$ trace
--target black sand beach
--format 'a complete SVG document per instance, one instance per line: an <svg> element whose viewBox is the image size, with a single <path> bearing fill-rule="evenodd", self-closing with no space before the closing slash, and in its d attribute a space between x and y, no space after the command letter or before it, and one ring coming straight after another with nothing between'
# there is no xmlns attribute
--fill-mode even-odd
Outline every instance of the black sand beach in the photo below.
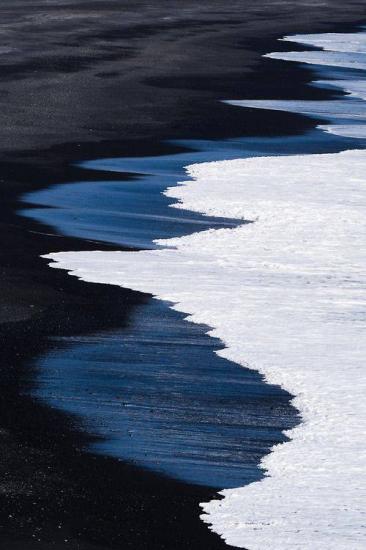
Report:
<svg viewBox="0 0 366 550"><path fill-rule="evenodd" d="M82 449L90 436L79 431L71 418L32 401L25 393L35 380L29 361L49 348L49 336L80 334L125 324L134 305L146 299L143 295L111 287L83 283L58 270L51 270L39 256L51 251L95 249L95 242L66 238L41 225L17 215L19 194L55 183L98 178L102 175L72 167L71 162L92 158L160 154L173 149L161 140L181 138L212 138L300 132L314 123L300 116L273 113L269 116L218 103L220 99L241 99L245 97L327 97L333 92L306 88L312 72L288 64L281 82L270 70L260 54L282 47L275 40L283 34L351 29L366 18L364 2L330 0L323 2L281 1L182 1L141 2L113 1L37 1L14 0L1 3L2 43L0 47L0 123L1 235L1 354L0 429L1 441L0 544L5 550L66 548L103 550L108 548L159 549L225 548L225 544L199 520L199 503L214 497L212 490L171 481L111 459L86 453ZM106 172L105 180L118 177ZM101 250L109 245L97 243Z"/></svg>

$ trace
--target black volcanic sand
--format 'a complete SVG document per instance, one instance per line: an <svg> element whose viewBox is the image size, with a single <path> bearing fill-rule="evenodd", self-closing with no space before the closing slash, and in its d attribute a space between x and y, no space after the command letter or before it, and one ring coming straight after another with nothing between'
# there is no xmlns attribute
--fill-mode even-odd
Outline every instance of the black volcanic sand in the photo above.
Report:
<svg viewBox="0 0 366 550"><path fill-rule="evenodd" d="M35 380L29 360L50 348L49 336L78 334L124 325L134 304L144 302L146 296L117 288L83 283L61 271L49 269L39 255L50 251L96 249L96 243L63 237L32 221L16 216L18 194L56 182L121 177L82 170L69 165L73 161L94 158L166 153L171 149L160 141L173 138L215 138L300 132L315 124L304 117L279 113L261 113L217 103L218 99L253 97L329 97L335 92L306 88L312 71L292 64L259 59L262 53L289 47L275 41L281 35L291 33L346 30L365 19L364 1L345 1L203 0L171 0L150 2L99 0L3 0L1 6L0 84L1 275L1 299L0 330L1 337L0 444L0 544L6 550L70 548L84 550L125 549L219 549L227 546L199 520L199 503L215 496L213 490L185 485L82 450L91 438L78 430L76 420L31 400L25 393Z"/></svg>

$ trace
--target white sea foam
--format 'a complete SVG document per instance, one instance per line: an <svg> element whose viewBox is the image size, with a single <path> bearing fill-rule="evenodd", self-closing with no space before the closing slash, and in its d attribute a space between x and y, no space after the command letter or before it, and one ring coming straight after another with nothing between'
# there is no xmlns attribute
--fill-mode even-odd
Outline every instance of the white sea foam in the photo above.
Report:
<svg viewBox="0 0 366 550"><path fill-rule="evenodd" d="M343 100L316 101L312 100L232 100L226 101L226 103L238 106L260 109L277 110L312 115L321 118L334 118L351 120L366 121L366 117L365 102L361 100L356 100L345 99Z"/></svg>
<svg viewBox="0 0 366 550"><path fill-rule="evenodd" d="M293 42L315 47L321 48L321 51L314 51L274 52L265 55L265 57L276 59L292 61L309 64L324 65L336 67L342 67L362 70L366 70L366 32L361 32L357 33L330 33L286 36L281 40Z"/></svg>
<svg viewBox="0 0 366 550"><path fill-rule="evenodd" d="M361 139L366 139L366 124L360 125L356 124L350 125L336 125L320 125L317 127L329 133L345 137Z"/></svg>
<svg viewBox="0 0 366 550"><path fill-rule="evenodd" d="M366 80L360 72L357 78L350 76L340 79L318 80L313 83L324 87L340 89L349 95L344 98L333 100L241 100L226 101L230 104L250 108L275 110L299 113L326 119L347 121L351 124L330 124L317 126L321 129L333 134L353 138L366 138L366 132L362 125L366 120L365 100L366 96ZM286 52L275 52L264 56L271 58L294 61L325 66L335 66L344 69L366 69L366 32L351 34L338 34L302 35L287 36L282 40L300 43L321 48L321 51Z"/></svg>
<svg viewBox="0 0 366 550"><path fill-rule="evenodd" d="M353 55L348 53L326 52L311 51L301 52L296 51L294 52L274 52L265 56L272 59L286 60L301 63L320 65L324 65L336 67L342 67L360 70L366 70L366 54L360 54L356 57Z"/></svg>
<svg viewBox="0 0 366 550"><path fill-rule="evenodd" d="M123 286L150 293L173 304L174 309L188 313L190 321L211 325L212 334L222 339L226 346L220 355L261 372L270 383L279 384L295 396L294 404L301 412L303 422L288 434L292 441L276 447L261 463L267 475L264 480L245 487L221 492L225 499L204 504L204 520L231 545L252 550L350 550L363 550L366 546L365 517L366 492L365 483L366 381L364 365L366 342L364 335L366 320L366 253L365 182L366 150L356 150L333 154L255 158L194 165L187 168L192 179L165 192L179 201L175 206L218 216L252 220L251 224L232 229L211 230L180 238L159 242L167 248L152 251L132 252L73 252L48 255L53 267L66 269L83 280Z"/></svg>
<svg viewBox="0 0 366 550"><path fill-rule="evenodd" d="M366 32L360 32L356 33L352 32L353 33L325 33L301 35L291 35L283 37L280 41L287 41L320 48L327 51L337 52L360 53L366 54Z"/></svg>
<svg viewBox="0 0 366 550"><path fill-rule="evenodd" d="M364 518L365 494L364 480L365 390L365 298L364 294L366 259L364 241L366 226L364 212L366 151L349 151L338 154L261 158L194 165L187 169L194 180L168 190L169 196L178 198L186 208L207 213L256 220L252 224L233 229L212 230L161 243L175 248L134 253L114 252L73 252L47 255L55 262L54 267L64 268L86 281L115 284L151 293L174 304L175 309L188 313L192 321L216 327L211 333L225 341L227 348L220 353L227 358L260 371L270 383L280 384L295 396L295 404L302 413L303 423L290 433L292 441L279 447L262 462L269 478L241 489L224 491L225 500L204 504L205 520L232 545L254 549L361 549L366 540L361 528Z"/></svg>
<svg viewBox="0 0 366 550"><path fill-rule="evenodd" d="M325 87L329 87L338 88L344 91L354 97L366 100L366 80L343 79L345 80L333 80L315 81L315 83Z"/></svg>

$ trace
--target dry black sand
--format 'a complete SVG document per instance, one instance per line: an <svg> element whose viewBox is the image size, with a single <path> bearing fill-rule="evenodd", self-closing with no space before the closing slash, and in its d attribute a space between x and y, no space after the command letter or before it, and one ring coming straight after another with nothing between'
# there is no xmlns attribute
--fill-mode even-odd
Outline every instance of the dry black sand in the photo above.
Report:
<svg viewBox="0 0 366 550"><path fill-rule="evenodd" d="M157 0L153 2L118 0L1 0L0 86L1 292L0 485L0 547L5 550L66 548L81 549L214 549L226 546L200 522L198 503L213 496L209 489L192 487L137 470L118 461L90 455L80 450L89 438L74 426L73 419L38 404L23 395L34 379L29 360L47 349L49 335L75 334L124 324L133 305L145 299L141 294L80 282L59 271L49 269L39 255L50 251L95 248L96 244L65 238L15 214L18 194L56 182L101 176L70 167L70 161L107 156L159 154L168 148L159 141L166 138L226 137L257 133L300 132L313 122L295 115L254 113L217 103L218 99L252 97L321 97L332 92L306 89L311 71L279 62L260 60L260 54L282 47L275 40L284 33L344 30L366 19L365 1L233 0Z"/></svg>

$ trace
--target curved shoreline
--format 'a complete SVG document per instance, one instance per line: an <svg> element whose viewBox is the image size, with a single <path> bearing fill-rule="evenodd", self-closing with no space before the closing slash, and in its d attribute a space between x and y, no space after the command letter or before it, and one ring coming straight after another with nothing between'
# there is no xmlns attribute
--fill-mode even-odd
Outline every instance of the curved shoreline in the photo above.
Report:
<svg viewBox="0 0 366 550"><path fill-rule="evenodd" d="M214 326L210 334L220 337L227 347L219 355L261 371L269 382L275 382L294 394L304 420L292 433L291 443L276 448L265 460L270 476L247 487L223 491L224 501L205 504L209 517L203 516L232 545L260 549L265 544L277 549L298 547L345 548L346 541L361 545L362 494L358 495L357 474L361 469L356 424L365 420L358 380L362 371L361 317L358 322L357 309L362 303L361 289L362 245L356 241L362 234L362 178L365 160L365 149L331 154L268 157L203 163L189 167L189 173L195 180L167 190L166 194L179 200L175 206L214 215L253 220L253 224L235 229L213 230L158 242L166 247L161 250L130 253L104 252L47 254L52 267L65 269L84 281L123 286L152 293L155 297L173 303L172 308L189 314L189 320ZM349 429L342 439L333 425L342 418ZM335 376L330 397L326 389L330 371ZM355 398L348 407L342 391ZM273 101L273 109L285 107L286 103ZM346 119L351 126L354 117L352 109ZM277 494L281 495L281 506L275 507ZM337 349L335 355L328 352L332 345ZM252 106L252 101L242 101L243 106ZM323 511L314 516L312 507ZM337 120L338 112L336 108L332 120Z"/></svg>
<svg viewBox="0 0 366 550"><path fill-rule="evenodd" d="M1 126L6 150L2 151L2 171L4 198L2 209L4 226L2 248L5 253L3 279L7 302L1 332L4 345L2 351L2 399L3 453L2 466L10 482L10 488L1 496L2 526L1 541L9 549L63 547L92 550L118 547L122 543L135 549L136 540L144 548L182 547L191 549L193 544L222 548L223 544L195 519L197 502L211 497L190 487L168 483L160 501L156 499L157 484L161 493L161 479L155 486L151 477L136 471L137 486L128 482L131 473L115 461L100 459L79 452L84 437L75 430L70 419L53 413L22 396L22 388L32 384L32 374L28 367L30 358L37 355L48 346L47 335L87 331L121 322L120 309L127 311L137 299L136 294L97 290L90 285L71 280L66 274L51 272L37 256L51 249L92 249L96 244L54 235L49 229L14 215L13 211L19 208L17 197L19 193L58 181L73 181L79 177L80 170L67 164L80 159L116 155L127 146L133 155L140 147L138 139L147 132L144 127L138 136L132 132L127 137L122 127L106 133L96 130L92 137L84 127L74 143L56 144L68 140L68 123L73 117L60 107L66 126L53 128L54 132L50 139L38 123L36 108L32 134L27 141L16 138L23 121L15 120L11 131L5 123ZM210 129L197 129L213 136L220 126L221 135L240 134L245 124L245 117L228 116L227 126L218 124L229 111L222 110ZM37 81L31 61L26 61L17 74L31 70L24 89L29 92ZM132 508L128 498L121 504L121 496L115 486L116 480L137 496ZM113 513L119 511L113 522L109 516L100 516L100 497L107 501ZM21 113L22 96L14 92L6 101ZM289 30L287 21L275 21L271 31L277 35ZM164 137L173 135L170 129L151 126L150 133ZM141 147L148 151L160 152L161 146L154 143L142 143ZM147 525L142 508L147 502L153 522ZM82 525L75 519L81 506L86 510ZM3 70L5 81L14 74L12 66ZM299 128L300 120L296 116L287 118L295 128ZM326 10L320 14L312 14L313 19L328 19ZM181 519L183 531L177 530L174 513ZM232 87L240 86L242 79L235 73ZM331 9L330 18L343 19L342 9L336 15ZM171 517L167 518L164 512L167 500L170 504ZM346 15L351 21L361 16L352 13L351 8ZM207 77L207 87L215 87L214 80ZM17 19L22 9L21 2L17 2ZM63 523L61 530L57 523L61 516ZM140 488L144 485L152 499ZM85 75L74 83L79 86ZM6 17L14 7L12 1ZM237 57L237 48L230 54ZM90 173L87 178L100 177ZM103 19L102 13L98 13L99 20ZM130 514L126 522L126 509Z"/></svg>

